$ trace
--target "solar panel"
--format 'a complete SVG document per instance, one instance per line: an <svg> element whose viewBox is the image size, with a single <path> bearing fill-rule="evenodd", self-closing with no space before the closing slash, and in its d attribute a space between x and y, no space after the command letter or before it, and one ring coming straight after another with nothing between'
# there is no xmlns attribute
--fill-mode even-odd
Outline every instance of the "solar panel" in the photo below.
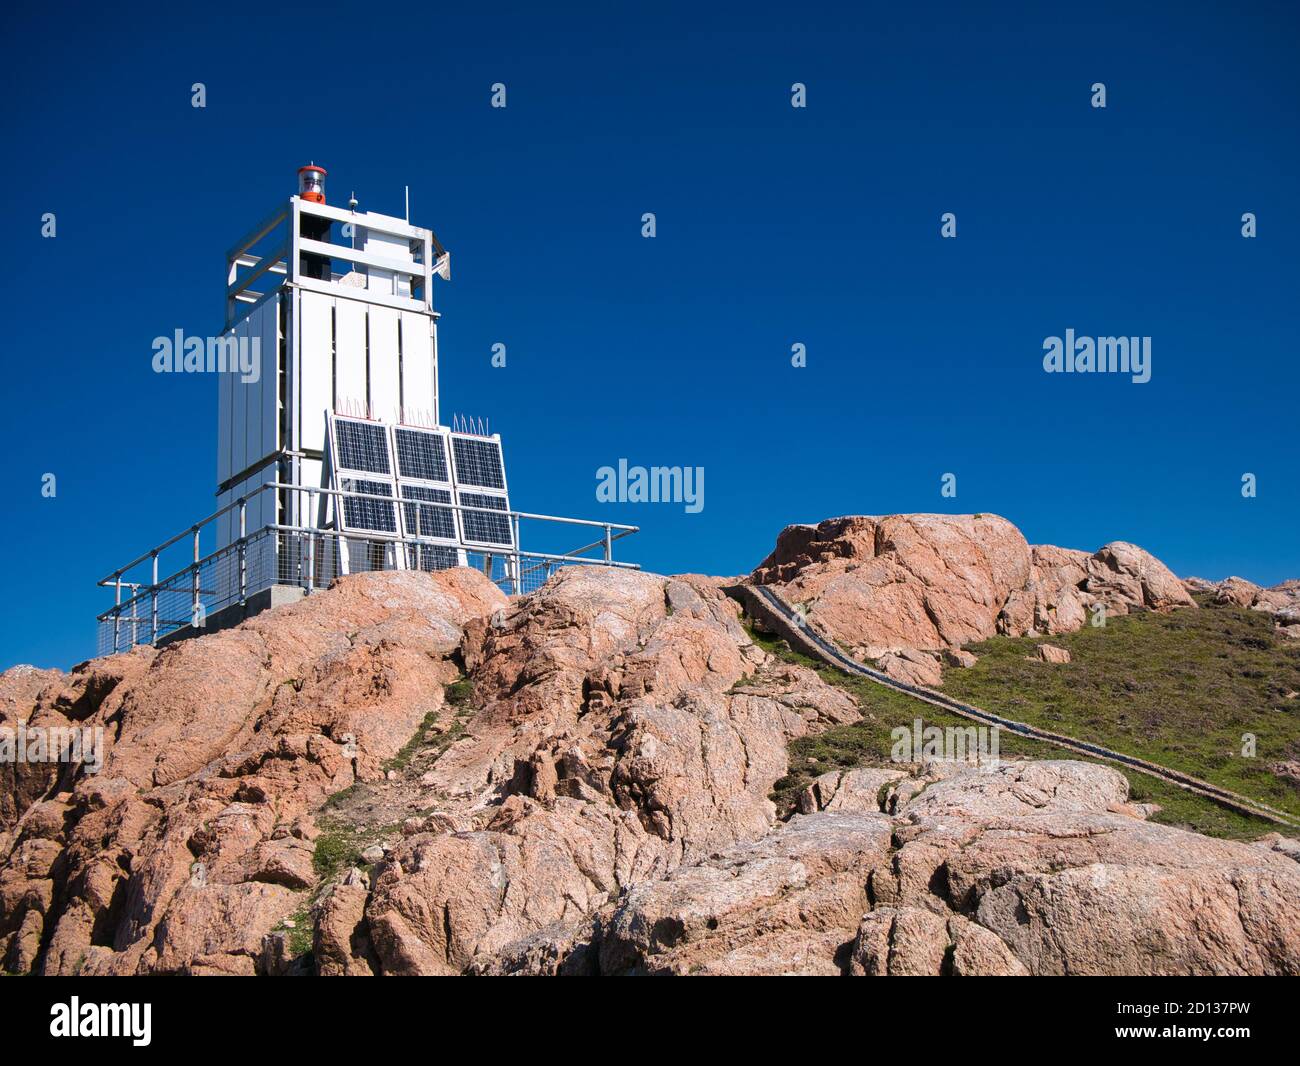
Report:
<svg viewBox="0 0 1300 1066"><path fill-rule="evenodd" d="M485 488L506 489L499 442L453 435L452 441L457 483Z"/></svg>
<svg viewBox="0 0 1300 1066"><path fill-rule="evenodd" d="M397 427L395 433L399 477L446 483L450 481L443 437L437 433L415 429Z"/></svg>
<svg viewBox="0 0 1300 1066"><path fill-rule="evenodd" d="M466 510L461 512L466 541L488 544L509 546L513 544L508 514L497 515L475 510ZM504 513L508 510L506 498L499 496L466 492L459 492L460 505L469 508L487 508Z"/></svg>
<svg viewBox="0 0 1300 1066"><path fill-rule="evenodd" d="M389 455L387 427L382 424L334 418L338 451L335 464L342 469L381 474L389 474L391 470Z"/></svg>
<svg viewBox="0 0 1300 1066"><path fill-rule="evenodd" d="M402 500L428 501L428 503L402 503L406 535L456 540L456 535L453 511L447 507L437 507L429 505L435 503L452 504L451 490L409 484L403 481L398 490Z"/></svg>
<svg viewBox="0 0 1300 1066"><path fill-rule="evenodd" d="M392 503L377 499L343 497L343 521L346 529L395 533L397 529L395 510ZM340 485L341 491L392 497L392 483L357 478L341 478Z"/></svg>

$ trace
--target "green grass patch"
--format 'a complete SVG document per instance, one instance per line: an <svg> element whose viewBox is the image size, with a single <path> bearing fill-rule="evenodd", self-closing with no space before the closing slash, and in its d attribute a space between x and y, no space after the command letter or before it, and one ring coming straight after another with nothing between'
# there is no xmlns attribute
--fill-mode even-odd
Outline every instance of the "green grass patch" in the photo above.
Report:
<svg viewBox="0 0 1300 1066"><path fill-rule="evenodd" d="M361 782L354 782L353 784L328 797L322 807L323 811L342 807L351 799L360 794L364 787Z"/></svg>
<svg viewBox="0 0 1300 1066"><path fill-rule="evenodd" d="M398 752L382 765L385 770L405 770L417 754L426 749L433 749L435 756L439 755L456 740L465 735L465 723L471 713L474 690L473 682L466 678L462 678L444 687L444 702L454 716L451 726L434 741L426 741L426 734L437 724L442 710L431 711L427 714L414 734Z"/></svg>
<svg viewBox="0 0 1300 1066"><path fill-rule="evenodd" d="M1271 619L1263 613L1234 607L1207 607L1160 614L1148 611L1108 620L1107 625L1049 638L997 638L969 647L981 658L972 669L945 671L944 692L981 708L1076 738L1085 739L1185 772L1300 817L1300 788L1269 770L1276 762L1300 759L1300 697L1289 695L1300 690L1300 645L1274 634ZM1161 781L1129 773L1135 795L1166 808L1154 819L1224 836L1256 836L1274 826L1257 819L1243 817ZM1031 658L1037 643L1051 643L1069 650L1072 662L1055 666ZM1255 737L1255 756L1242 755L1245 734Z"/></svg>
<svg viewBox="0 0 1300 1066"><path fill-rule="evenodd" d="M414 734L394 756L383 763L383 770L404 770L410 763L418 751L425 746L424 736L428 730L434 726L438 719L440 712L437 710L428 712Z"/></svg>
<svg viewBox="0 0 1300 1066"><path fill-rule="evenodd" d="M1287 697L1300 689L1300 646L1274 635L1268 616L1239 608L1207 607L1164 614L1145 612L1109 620L1107 625L1051 638L997 638L969 647L981 658L973 668L945 670L943 692L988 711L1169 766L1300 816L1300 789L1268 770L1276 761L1300 759L1300 697ZM921 718L925 726L969 726L969 721L810 658L751 628L754 642L781 659L811 668L825 681L851 693L865 717L861 722L795 740L790 746L790 772L775 785L772 796L782 817L791 812L798 795L815 777L830 770L890 764L891 730ZM1253 839L1280 827L1266 820L1240 814L1162 780L1124 768L1134 802L1158 803L1162 809L1151 820L1232 839ZM1003 755L1098 762L1047 744L1016 737L1004 731L999 739ZM1030 658L1037 643L1051 643L1071 651L1071 664L1053 665ZM1241 756L1243 733L1256 735L1256 757Z"/></svg>
<svg viewBox="0 0 1300 1066"><path fill-rule="evenodd" d="M370 834L348 823L335 819L321 819L318 823L319 835L315 841L313 857L313 867L321 880L327 880L338 875L347 868L354 865L363 865L360 855L372 842Z"/></svg>
<svg viewBox="0 0 1300 1066"><path fill-rule="evenodd" d="M312 953L314 932L310 904L305 904L276 927L276 932L285 932L290 958L297 959Z"/></svg>
<svg viewBox="0 0 1300 1066"><path fill-rule="evenodd" d="M475 691L473 682L467 678L462 678L445 687L445 698L447 703L459 711L469 709L473 699Z"/></svg>

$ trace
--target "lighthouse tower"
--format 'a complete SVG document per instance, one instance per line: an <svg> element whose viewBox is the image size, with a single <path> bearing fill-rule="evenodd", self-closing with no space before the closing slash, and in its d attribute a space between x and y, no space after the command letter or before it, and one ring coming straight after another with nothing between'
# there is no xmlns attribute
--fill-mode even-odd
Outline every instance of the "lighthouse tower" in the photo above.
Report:
<svg viewBox="0 0 1300 1066"><path fill-rule="evenodd" d="M442 423L434 279L450 280L450 257L432 232L401 218L331 204L326 198L326 170L313 164L300 168L298 190L233 246L226 254L225 326L220 338L209 338L209 362L219 366L216 510L99 581L114 592L114 607L99 615L101 652L175 639L230 625L268 607L309 594L340 577L366 570L436 570L460 565L476 567L511 595L533 590L558 567L580 563L631 567L613 560L612 542L637 530L612 523L512 511L500 439L476 419ZM520 551L520 523L527 520L532 531L587 539L579 548Z"/></svg>
<svg viewBox="0 0 1300 1066"><path fill-rule="evenodd" d="M255 492L266 484L324 486L331 415L347 415L362 421L438 427L437 316L433 303L434 276L449 277L449 257L432 232L391 216L330 206L325 197L326 170L310 165L299 170L300 190L229 251L226 326L232 338L260 352L260 373L251 381L235 374L222 374L218 406L217 496L220 507L246 495L245 535L267 524L312 525L321 515L303 513L307 502L296 493ZM224 545L241 535L232 513L219 532L219 544Z"/></svg>

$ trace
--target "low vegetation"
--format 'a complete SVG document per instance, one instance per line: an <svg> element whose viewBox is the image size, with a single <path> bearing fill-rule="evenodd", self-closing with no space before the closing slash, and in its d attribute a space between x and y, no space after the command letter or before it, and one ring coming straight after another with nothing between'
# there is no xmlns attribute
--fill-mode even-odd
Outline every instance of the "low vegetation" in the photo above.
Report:
<svg viewBox="0 0 1300 1066"><path fill-rule="evenodd" d="M404 818L429 815L435 809L428 805L431 793L417 781L456 740L464 736L468 719L472 713L473 683L463 677L445 687L443 706L427 714L409 741L383 765L385 781L370 783L357 782L328 798L317 823L321 833L315 841L313 864L322 886L351 866L365 866L360 854L372 845L400 835ZM449 715L451 720L440 730L439 722Z"/></svg>
<svg viewBox="0 0 1300 1066"><path fill-rule="evenodd" d="M1146 612L1110 619L1106 625L1046 639L1071 653L1071 663L1052 665L1030 658L1040 638L997 638L969 647L980 659L973 668L945 671L944 691L958 699L1043 728L1097 742L1201 778L1300 817L1300 786L1276 772L1280 764L1300 760L1300 643L1275 635L1269 616L1242 608L1204 605L1203 610L1175 610L1165 614ZM1191 827L1203 833L1240 837L1257 836L1275 826L1236 814L1157 779L1130 774L1135 800L1160 803L1164 809L1154 820Z"/></svg>
<svg viewBox="0 0 1300 1066"><path fill-rule="evenodd" d="M1161 614L1143 613L1110 620L1106 626L1050 638L997 638L969 647L980 657L974 668L946 670L943 690L958 699L1011 718L1126 752L1188 773L1300 816L1300 786L1275 772L1278 764L1300 759L1300 646L1274 635L1270 619L1260 613L1237 608L1209 607ZM828 770L889 763L892 729L920 717L925 725L962 726L970 722L797 653L783 642L754 632L756 642L783 659L813 668L825 681L850 691L864 713L864 721L793 742L788 776L777 783L772 797L784 815L792 809L799 792L816 776ZM1155 778L1125 769L1134 801L1161 805L1153 820L1219 836L1249 840L1278 828L1272 823L1235 812ZM1050 746L1002 733L1001 753L1041 758L1079 757ZM1033 658L1034 645L1045 641L1069 650L1072 662L1056 666ZM1255 756L1242 756L1245 734L1254 736Z"/></svg>
<svg viewBox="0 0 1300 1066"><path fill-rule="evenodd" d="M859 723L835 727L815 735L801 738L790 744L790 772L775 784L772 797L782 818L792 812L799 793L816 777L831 770L889 764L892 745L891 730L897 727L910 728L918 717L924 727L969 727L971 722L867 680L847 674L796 651L784 641L750 629L750 635L760 646L784 661L802 665L816 672L825 682L843 688L853 696L864 717ZM1005 734L1000 739L1001 754L1045 758L1057 752L1052 747Z"/></svg>
<svg viewBox="0 0 1300 1066"><path fill-rule="evenodd" d="M276 932L285 932L289 958L306 960L310 955L313 945L313 928L310 904L305 904L277 926Z"/></svg>

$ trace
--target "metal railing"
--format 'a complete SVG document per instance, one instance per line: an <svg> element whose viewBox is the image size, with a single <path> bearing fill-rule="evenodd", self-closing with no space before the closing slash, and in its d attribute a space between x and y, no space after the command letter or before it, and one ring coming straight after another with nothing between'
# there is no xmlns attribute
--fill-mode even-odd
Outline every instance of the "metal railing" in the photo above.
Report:
<svg viewBox="0 0 1300 1066"><path fill-rule="evenodd" d="M97 585L114 589L114 605L98 616L98 654L112 654L140 644L152 644L185 627L201 631L216 612L239 605L277 585L299 588L308 594L347 574L389 569L431 571L464 564L479 570L510 595L534 592L561 566L580 564L638 569L637 564L613 559L613 542L639 531L635 526L414 499L273 482L235 500L101 579ZM337 519L345 499L379 501L392 511L394 532L324 528L315 525L250 521L249 509L257 503L276 513L314 517L323 501L328 501ZM508 521L512 543L494 546L459 538L425 536L406 528L408 514L419 524L424 507L449 512L476 512ZM597 540L563 551L521 550L521 530L525 523L538 523L550 530L574 525L600 531Z"/></svg>

